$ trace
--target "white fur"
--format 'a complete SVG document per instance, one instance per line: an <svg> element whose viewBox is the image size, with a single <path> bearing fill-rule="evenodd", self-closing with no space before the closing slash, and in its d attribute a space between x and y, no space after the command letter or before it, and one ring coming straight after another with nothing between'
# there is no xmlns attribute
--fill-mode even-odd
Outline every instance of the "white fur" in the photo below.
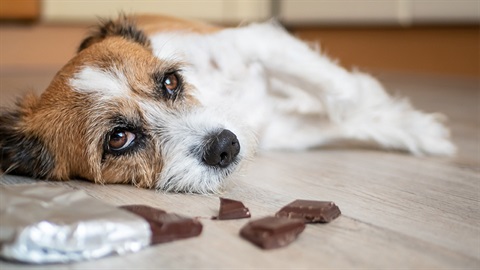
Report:
<svg viewBox="0 0 480 270"><path fill-rule="evenodd" d="M101 97L115 97L128 96L131 91L126 77L123 73L114 68L111 70L103 70L97 67L85 66L78 72L74 76L69 82L70 85L75 91L83 93L96 94Z"/></svg>
<svg viewBox="0 0 480 270"><path fill-rule="evenodd" d="M396 99L389 96L380 83L369 75L358 72L350 72L339 66L328 58L287 33L284 29L274 23L251 24L245 27L224 30L210 35L201 35L187 32L161 33L151 36L152 43L156 56L162 59L178 59L189 64L184 73L186 80L197 88L196 96L205 107L228 112L239 117L257 134L260 147L264 149L284 149L299 150L323 145L336 140L352 140L377 144L382 147L409 151L415 154L451 155L456 151L449 139L449 132L440 121L440 116L433 114L426 114L412 108L408 101Z"/></svg>

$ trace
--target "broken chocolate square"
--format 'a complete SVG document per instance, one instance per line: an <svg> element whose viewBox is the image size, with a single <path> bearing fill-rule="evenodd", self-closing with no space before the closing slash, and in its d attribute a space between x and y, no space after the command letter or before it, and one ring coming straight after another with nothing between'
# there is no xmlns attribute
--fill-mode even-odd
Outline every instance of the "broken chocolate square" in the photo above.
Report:
<svg viewBox="0 0 480 270"><path fill-rule="evenodd" d="M144 218L149 223L152 233L151 240L151 244L157 244L197 236L202 232L202 224L195 219L172 213L166 213L165 211L144 205L130 205L126 206L121 206L121 208L125 209Z"/></svg>
<svg viewBox="0 0 480 270"><path fill-rule="evenodd" d="M236 219L247 218L251 216L249 209L245 207L243 203L239 201L234 200L225 198L219 198L220 200L220 205L219 214L217 218L217 219L221 220L232 219Z"/></svg>
<svg viewBox="0 0 480 270"><path fill-rule="evenodd" d="M339 216L341 212L337 205L333 202L308 200L296 200L291 203L285 206L277 212L275 216L279 217L296 218L303 219L307 223L326 223L331 221Z"/></svg>
<svg viewBox="0 0 480 270"><path fill-rule="evenodd" d="M148 220L151 226L152 230L152 243L156 244L166 242L197 236L202 232L202 224L195 219L172 213L167 213L152 222Z"/></svg>
<svg viewBox="0 0 480 270"><path fill-rule="evenodd" d="M272 249L285 246L293 242L304 229L305 225L303 221L298 219L290 219L282 217L267 217L247 223L241 230L240 235L254 244L264 249Z"/></svg>

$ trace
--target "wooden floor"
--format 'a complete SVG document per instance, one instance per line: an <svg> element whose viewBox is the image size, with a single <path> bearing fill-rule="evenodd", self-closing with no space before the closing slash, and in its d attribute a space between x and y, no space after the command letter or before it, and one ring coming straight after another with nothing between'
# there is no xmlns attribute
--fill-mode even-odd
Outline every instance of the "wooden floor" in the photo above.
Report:
<svg viewBox="0 0 480 270"><path fill-rule="evenodd" d="M332 147L306 152L275 152L261 153L246 166L221 196L243 201L251 211L253 219L273 214L281 207L295 199L332 200L340 207L343 215L329 224L308 225L299 238L288 247L267 251L261 250L239 237L239 230L248 220L217 221L209 218L217 214L219 203L218 196L169 194L122 185L101 186L82 181L58 182L46 182L51 185L58 185L84 190L93 197L115 205L132 204L146 204L189 216L199 217L205 228L200 237L158 245L127 256L115 256L87 262L39 266L0 261L0 269L99 269L220 268L277 269L364 268L480 269L480 93L478 80L391 74L378 74L391 93L409 97L415 106L428 112L439 111L448 116L453 138L460 151L455 158L414 157L401 153L358 148ZM39 91L46 87L55 70L34 71L0 70L0 105L11 105L16 95L29 88ZM37 184L33 179L2 174L0 185Z"/></svg>

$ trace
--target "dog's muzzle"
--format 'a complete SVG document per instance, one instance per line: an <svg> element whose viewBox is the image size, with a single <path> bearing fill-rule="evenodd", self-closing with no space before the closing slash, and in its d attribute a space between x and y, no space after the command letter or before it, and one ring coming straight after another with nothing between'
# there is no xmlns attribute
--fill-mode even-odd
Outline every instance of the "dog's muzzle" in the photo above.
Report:
<svg viewBox="0 0 480 270"><path fill-rule="evenodd" d="M233 162L240 151L240 144L235 134L229 130L225 129L218 134L210 135L206 140L206 146L205 151L203 157L203 162L211 166L217 166L223 168L227 167Z"/></svg>

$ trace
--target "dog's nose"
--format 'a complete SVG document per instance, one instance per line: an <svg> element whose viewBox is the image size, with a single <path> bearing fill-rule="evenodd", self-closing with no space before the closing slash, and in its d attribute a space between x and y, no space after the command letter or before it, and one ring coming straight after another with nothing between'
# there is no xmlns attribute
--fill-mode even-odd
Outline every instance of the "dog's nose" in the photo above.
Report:
<svg viewBox="0 0 480 270"><path fill-rule="evenodd" d="M231 164L234 159L238 154L240 150L240 144L235 134L229 130L225 129L217 135L213 135L206 139L207 143L203 160L207 164L213 166L218 166L224 168Z"/></svg>

